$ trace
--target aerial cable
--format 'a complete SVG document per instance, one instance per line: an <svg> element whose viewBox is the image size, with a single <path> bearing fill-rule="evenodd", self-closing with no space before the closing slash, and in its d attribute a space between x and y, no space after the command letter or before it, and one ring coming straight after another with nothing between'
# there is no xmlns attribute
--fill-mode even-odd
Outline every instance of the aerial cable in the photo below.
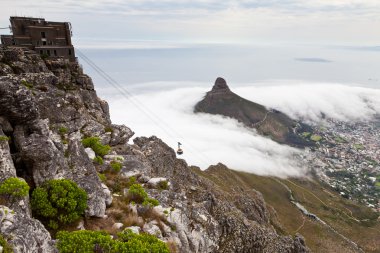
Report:
<svg viewBox="0 0 380 253"><path fill-rule="evenodd" d="M131 93L128 91L98 66L91 60L82 52L77 49L79 56L87 63L102 77L110 84L120 92L126 98L130 97L129 101L138 109L142 112L153 122L162 130L175 142L174 136L166 129L170 129L173 132L179 137L183 139L182 135L178 133L175 129L171 128L169 125L147 108ZM197 152L197 149L188 143L190 148L196 153L192 152L191 153L197 154L198 158L201 158L202 161L205 162L204 158L208 160L201 152ZM162 127L161 124L165 126L166 127ZM205 163L208 164L208 162Z"/></svg>

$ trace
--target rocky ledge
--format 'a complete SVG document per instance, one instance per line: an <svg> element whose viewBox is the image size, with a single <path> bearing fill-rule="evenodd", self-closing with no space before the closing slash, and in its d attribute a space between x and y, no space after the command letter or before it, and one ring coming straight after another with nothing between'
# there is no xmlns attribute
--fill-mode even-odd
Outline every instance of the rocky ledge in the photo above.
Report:
<svg viewBox="0 0 380 253"><path fill-rule="evenodd" d="M72 230L78 229L118 231L127 227L136 233L149 233L170 244L173 252L309 252L301 235L295 237L278 234L270 222L273 211L269 211L260 193L254 190L241 190L237 184L228 191L198 173L199 168L188 166L184 160L176 158L175 151L156 137L136 137L133 144L127 143L134 134L127 126L111 124L107 102L98 98L90 77L84 74L79 64L61 59L55 60L44 60L32 51L17 49L0 49L0 138L0 183L11 177L18 177L26 181L32 190L47 180L64 178L73 180L89 195L86 216ZM41 222L34 218L30 210L29 197L16 200L7 198L0 207L0 233L13 247L14 252L56 252L54 240ZM128 191L127 183L133 179L145 188L149 196L158 200L160 204L148 212L143 205L125 202ZM93 149L82 146L82 139L89 136L97 137L103 145L110 145L111 151L102 158L102 162L96 161ZM218 80L216 90L229 89L224 82ZM221 164L212 169L229 170Z"/></svg>

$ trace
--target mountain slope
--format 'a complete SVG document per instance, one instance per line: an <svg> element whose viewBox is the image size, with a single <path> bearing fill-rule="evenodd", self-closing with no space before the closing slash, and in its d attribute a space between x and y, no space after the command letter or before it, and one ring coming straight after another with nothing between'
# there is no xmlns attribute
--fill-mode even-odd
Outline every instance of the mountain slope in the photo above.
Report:
<svg viewBox="0 0 380 253"><path fill-rule="evenodd" d="M29 195L48 179L70 179L87 192L88 196L86 215L78 222L59 229L71 231L83 229L90 230L103 230L114 237L126 229L141 233L151 234L170 245L173 252L270 252L301 253L309 251L301 235L292 236L277 233L270 223L270 214L260 193L250 190L237 193L227 192L212 181L198 175L182 159L177 159L174 150L156 137L141 137L134 139L134 144L127 143L133 133L128 127L111 124L107 103L98 98L90 77L84 74L79 64L62 59L44 60L35 52L18 48L0 49L0 184L12 176L26 181L31 191L21 199L5 198L0 197L0 234L13 248L15 252L53 252L56 246L55 231L46 229L31 210ZM131 199L134 195L130 192L133 185L138 188L143 199ZM98 143L92 147L85 146L83 141L93 137ZM95 150L109 144L108 151L95 157ZM95 244L96 252L107 251Z"/></svg>
<svg viewBox="0 0 380 253"><path fill-rule="evenodd" d="M345 199L326 186L322 185L316 181L305 179L293 179L285 180L272 177L264 177L242 172L234 171L227 168L221 164L209 168L204 171L195 170L196 173L212 181L228 192L239 192L254 189L261 192L270 213L270 221L279 233L295 235L299 233L303 235L307 244L313 252L380 252L380 243L378 239L380 235L380 223L378 219L378 215L369 208L358 205L351 201ZM292 201L300 204L312 214L305 215Z"/></svg>
<svg viewBox="0 0 380 253"><path fill-rule="evenodd" d="M255 128L262 135L267 136L280 143L288 144L294 146L303 147L311 144L297 134L306 131L306 129L310 131L310 127L299 123L291 119L287 115L276 110L269 110L263 106L245 99L232 92L224 79L219 77L217 78L211 91L207 92L206 96L194 106L194 112L201 112L213 114L217 114L233 118L241 122L246 126L250 128Z"/></svg>

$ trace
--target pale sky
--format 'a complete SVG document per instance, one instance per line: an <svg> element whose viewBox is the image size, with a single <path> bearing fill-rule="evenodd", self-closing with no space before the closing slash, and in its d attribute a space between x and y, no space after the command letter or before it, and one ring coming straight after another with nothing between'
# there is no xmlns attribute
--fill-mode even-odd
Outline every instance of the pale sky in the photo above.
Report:
<svg viewBox="0 0 380 253"><path fill-rule="evenodd" d="M76 45L82 47L108 45L122 48L125 43L133 46L140 47L160 46L165 47L180 47L187 44L202 43L216 43L267 44L294 43L336 45L376 46L380 44L380 0L244 0L240 1L200 0L191 1L183 0L167 0L163 1L143 0L63 0L56 1L41 0L0 0L0 28L10 25L8 20L11 15L42 17L52 21L68 21L72 23L74 35L73 39Z"/></svg>

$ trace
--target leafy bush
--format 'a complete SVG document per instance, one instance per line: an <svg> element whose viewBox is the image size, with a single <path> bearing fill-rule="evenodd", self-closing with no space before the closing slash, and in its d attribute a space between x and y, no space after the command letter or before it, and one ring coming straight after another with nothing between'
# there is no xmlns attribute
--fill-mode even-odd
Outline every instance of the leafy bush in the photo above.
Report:
<svg viewBox="0 0 380 253"><path fill-rule="evenodd" d="M21 80L21 84L23 85L28 89L32 89L33 88L33 84L30 83L25 80Z"/></svg>
<svg viewBox="0 0 380 253"><path fill-rule="evenodd" d="M99 178L102 182L106 182L107 179L105 174L99 173L97 173Z"/></svg>
<svg viewBox="0 0 380 253"><path fill-rule="evenodd" d="M162 190L167 190L169 188L169 184L168 181L164 180L165 181L160 181L158 184L158 188Z"/></svg>
<svg viewBox="0 0 380 253"><path fill-rule="evenodd" d="M151 198L148 197L148 195L143 187L139 184L132 184L129 189L128 192L128 196L129 200L133 201L137 203L142 203L142 205L146 206L151 207L159 205L159 201L155 199Z"/></svg>
<svg viewBox="0 0 380 253"><path fill-rule="evenodd" d="M0 246L3 248L2 253L12 253L14 252L12 246L8 244L8 243L2 235L0 233Z"/></svg>
<svg viewBox="0 0 380 253"><path fill-rule="evenodd" d="M151 198L147 198L143 201L142 205L145 206L152 207L157 206L159 205L159 201L155 199Z"/></svg>
<svg viewBox="0 0 380 253"><path fill-rule="evenodd" d="M9 137L5 136L0 136L0 141L4 141L7 142L11 139Z"/></svg>
<svg viewBox="0 0 380 253"><path fill-rule="evenodd" d="M79 219L87 207L87 193L82 189L77 186L77 184L70 180L64 179L60 179L58 180L49 180L39 187L38 187L33 191L31 203L34 214L38 217L48 226L53 229L57 229L59 226L71 223Z"/></svg>
<svg viewBox="0 0 380 253"><path fill-rule="evenodd" d="M98 156L97 156L92 160L95 162L99 164L99 165L103 165L104 162L102 157Z"/></svg>
<svg viewBox="0 0 380 253"><path fill-rule="evenodd" d="M135 184L131 185L128 191L128 193L130 200L132 200L138 203L140 203L144 202L145 199L148 198L148 195L143 187L139 184Z"/></svg>
<svg viewBox="0 0 380 253"><path fill-rule="evenodd" d="M87 137L82 140L82 144L87 148L87 147L91 147L98 157L99 156L103 157L103 156L108 154L110 150L111 149L109 145L105 145L101 144L100 139L99 137Z"/></svg>
<svg viewBox="0 0 380 253"><path fill-rule="evenodd" d="M60 127L59 129L59 133L62 135L66 134L68 131L69 130L65 127Z"/></svg>
<svg viewBox="0 0 380 253"><path fill-rule="evenodd" d="M30 188L29 189L29 185L23 180L15 177L11 177L7 179L0 185L0 194L9 195L7 196L22 197L27 196Z"/></svg>
<svg viewBox="0 0 380 253"><path fill-rule="evenodd" d="M57 237L58 241L57 245L59 252L63 253L82 252L103 252L118 253L137 252L148 253L152 252L159 253L169 253L169 250L166 244L155 237L147 234L135 234L129 230L118 234L116 239L112 239L110 235L105 232L83 230L73 232L61 231L57 233Z"/></svg>
<svg viewBox="0 0 380 253"><path fill-rule="evenodd" d="M111 161L110 164L111 168L115 171L118 172L120 171L122 167L122 163L115 161Z"/></svg>
<svg viewBox="0 0 380 253"><path fill-rule="evenodd" d="M310 137L310 141L311 140L315 142L318 142L322 140L322 137L318 135L313 135Z"/></svg>

